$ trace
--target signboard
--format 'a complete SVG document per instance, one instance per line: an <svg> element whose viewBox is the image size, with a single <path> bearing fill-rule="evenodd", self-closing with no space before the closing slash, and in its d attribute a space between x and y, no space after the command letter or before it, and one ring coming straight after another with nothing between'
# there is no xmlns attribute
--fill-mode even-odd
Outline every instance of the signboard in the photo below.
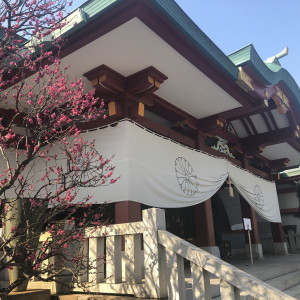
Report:
<svg viewBox="0 0 300 300"><path fill-rule="evenodd" d="M244 225L244 229L247 230L252 230L251 221L251 219L245 218L243 218Z"/></svg>

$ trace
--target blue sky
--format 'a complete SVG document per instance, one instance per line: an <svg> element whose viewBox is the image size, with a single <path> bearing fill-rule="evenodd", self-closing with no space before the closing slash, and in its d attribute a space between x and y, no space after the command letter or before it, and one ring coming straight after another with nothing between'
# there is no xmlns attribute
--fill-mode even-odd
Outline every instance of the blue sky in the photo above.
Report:
<svg viewBox="0 0 300 300"><path fill-rule="evenodd" d="M282 67L286 68L291 74L300 86L300 0L294 0L283 1L275 0L211 0L207 1L201 0L175 0L187 14L212 41L227 55L248 44L252 43L263 60L280 52L287 46L289 47L289 52L288 56L280 60Z"/></svg>
<svg viewBox="0 0 300 300"><path fill-rule="evenodd" d="M207 36L227 55L244 46L252 43L263 60L280 52L287 46L289 47L289 52L288 56L280 60L282 67L286 68L291 74L300 86L300 1L298 0L226 0L175 0L179 5ZM75 8L85 1L82 0L75 0L72 8Z"/></svg>

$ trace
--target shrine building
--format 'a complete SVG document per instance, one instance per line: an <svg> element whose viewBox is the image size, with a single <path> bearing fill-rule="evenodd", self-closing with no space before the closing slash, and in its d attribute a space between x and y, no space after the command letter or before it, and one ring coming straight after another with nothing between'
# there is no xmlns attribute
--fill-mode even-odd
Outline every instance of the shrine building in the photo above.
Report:
<svg viewBox="0 0 300 300"><path fill-rule="evenodd" d="M67 39L62 52L62 65L70 65L71 76L83 77L86 91L94 88L97 96L105 101L107 117L86 123L82 128L82 137L94 140L98 151L108 156L114 155L112 162L116 167L115 172L120 178L114 185L89 190L94 204L108 203L111 219L116 223L141 221L141 211L148 206L166 208L167 230L216 255L226 256L228 244L232 255L244 254L248 241L243 225L243 218L251 219L252 229L251 233L255 257L263 257L263 253L286 254L288 250L282 227L298 223L290 216L300 209L295 194L295 181L300 175L285 178L286 170L300 167L300 90L292 76L280 65L280 59L287 54L288 49L264 61L251 43L229 55L224 54L184 12L173 0L88 0L68 16L70 23L63 29L62 36ZM275 181L280 189L279 196L284 215L281 215Z"/></svg>

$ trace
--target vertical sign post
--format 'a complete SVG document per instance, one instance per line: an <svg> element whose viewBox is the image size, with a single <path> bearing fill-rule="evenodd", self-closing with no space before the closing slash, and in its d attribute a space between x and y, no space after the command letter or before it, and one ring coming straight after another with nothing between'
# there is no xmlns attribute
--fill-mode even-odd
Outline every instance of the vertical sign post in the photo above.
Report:
<svg viewBox="0 0 300 300"><path fill-rule="evenodd" d="M252 249L251 238L250 231L252 230L251 223L251 219L245 218L243 218L244 224L244 229L248 231L249 245L250 257L251 261L251 265L253 265L253 258Z"/></svg>

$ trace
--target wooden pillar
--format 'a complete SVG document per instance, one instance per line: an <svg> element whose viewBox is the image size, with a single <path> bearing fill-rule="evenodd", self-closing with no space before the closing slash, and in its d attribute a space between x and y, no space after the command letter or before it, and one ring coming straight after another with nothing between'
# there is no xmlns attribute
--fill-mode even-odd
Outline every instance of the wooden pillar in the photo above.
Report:
<svg viewBox="0 0 300 300"><path fill-rule="evenodd" d="M279 243L281 242L285 242L284 232L283 230L282 223L271 223L271 228L272 232L273 242Z"/></svg>
<svg viewBox="0 0 300 300"><path fill-rule="evenodd" d="M272 236L273 240L273 246L274 254L277 255L284 255L288 254L288 252L287 245L285 240L284 233L282 226L282 223L271 223Z"/></svg>
<svg viewBox="0 0 300 300"><path fill-rule="evenodd" d="M251 242L254 244L260 244L257 222L255 210L241 197L240 196L241 209L242 213L242 217L245 218L251 219L252 230L251 233ZM249 232L245 231L245 240L247 245L249 242L248 237L248 233Z"/></svg>
<svg viewBox="0 0 300 300"><path fill-rule="evenodd" d="M119 202L115 203L115 224L126 223L134 222L138 222L142 220L141 208L141 204L133 201L121 201L123 202ZM126 250L125 249L125 240L123 236L122 238L122 251Z"/></svg>
<svg viewBox="0 0 300 300"><path fill-rule="evenodd" d="M216 246L216 242L215 238L213 217L211 199L206 200L206 201L194 206L193 209L193 214L195 230L195 245L207 251L216 256L220 257L220 252L218 246ZM196 138L198 149L205 150L206 148L205 142L206 134L198 130L197 140Z"/></svg>
<svg viewBox="0 0 300 300"><path fill-rule="evenodd" d="M195 230L196 238L195 242L196 246L201 247L212 246L216 246L214 230L213 216L212 211L211 199L206 200L206 201L194 206L193 209L193 214ZM205 141L206 135L199 131L198 130L197 143L198 149L205 150L206 146L205 145Z"/></svg>
<svg viewBox="0 0 300 300"><path fill-rule="evenodd" d="M194 206L193 213L195 227L196 239L196 246L200 247L215 246L216 246L215 239L213 219L211 202L211 198L209 200Z"/></svg>
<svg viewBox="0 0 300 300"><path fill-rule="evenodd" d="M115 222L116 224L132 222L136 222L141 221L141 204L136 202L130 201L121 201L123 202L119 202L115 203Z"/></svg>
<svg viewBox="0 0 300 300"><path fill-rule="evenodd" d="M240 196L241 209L242 213L242 217L245 218L251 219L252 231L250 231L251 235L252 253L254 258L263 258L262 244L261 246L259 235L257 222L255 210L241 197ZM250 256L250 249L249 244L248 231L243 231L245 232L246 252L246 256Z"/></svg>

